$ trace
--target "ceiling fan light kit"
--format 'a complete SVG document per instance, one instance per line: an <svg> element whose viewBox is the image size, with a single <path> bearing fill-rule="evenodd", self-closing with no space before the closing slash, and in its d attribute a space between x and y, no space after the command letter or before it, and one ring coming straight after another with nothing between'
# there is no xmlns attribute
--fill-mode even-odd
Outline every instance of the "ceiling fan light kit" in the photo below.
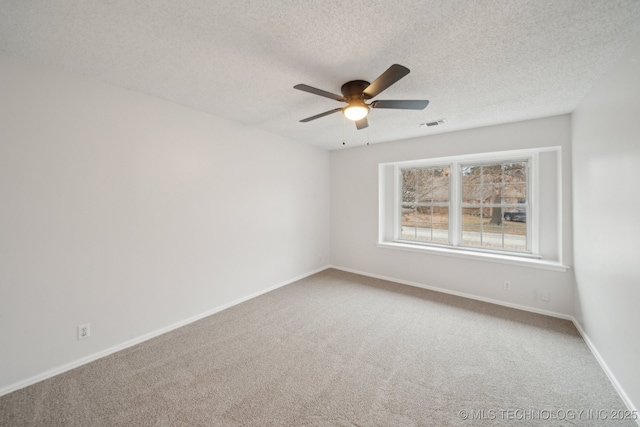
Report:
<svg viewBox="0 0 640 427"><path fill-rule="evenodd" d="M368 106L364 105L351 104L343 109L343 113L346 118L353 121L357 121L363 119L368 115L369 111Z"/></svg>
<svg viewBox="0 0 640 427"><path fill-rule="evenodd" d="M300 120L300 122L307 122L341 111L345 117L355 122L357 130L368 128L367 116L371 108L418 110L424 109L428 104L429 100L377 100L368 104L364 102L373 98L408 74L410 70L402 65L394 64L381 75L372 83L362 80L355 80L345 83L341 88L342 96L303 84L298 84L293 88L303 91L347 103L346 107L338 108Z"/></svg>

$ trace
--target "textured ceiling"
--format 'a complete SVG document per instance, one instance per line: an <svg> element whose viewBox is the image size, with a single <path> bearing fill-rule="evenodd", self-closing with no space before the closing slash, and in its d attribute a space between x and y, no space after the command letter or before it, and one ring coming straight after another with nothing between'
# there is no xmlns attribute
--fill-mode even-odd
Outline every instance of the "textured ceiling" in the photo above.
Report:
<svg viewBox="0 0 640 427"><path fill-rule="evenodd" d="M640 0L395 0L330 0L322 1L280 0L154 0L0 0L0 50L36 60L295 139L329 149L341 148L343 139L350 146L373 143L572 112L587 91L617 59L640 28ZM353 79L373 80L395 62L411 69L411 73L375 99L430 99L430 105L423 111L372 110L367 129L358 131L338 113L305 124L299 120L343 105L338 102L292 89L295 84L302 83L339 94L342 83ZM447 124L430 129L418 123L447 118Z"/></svg>

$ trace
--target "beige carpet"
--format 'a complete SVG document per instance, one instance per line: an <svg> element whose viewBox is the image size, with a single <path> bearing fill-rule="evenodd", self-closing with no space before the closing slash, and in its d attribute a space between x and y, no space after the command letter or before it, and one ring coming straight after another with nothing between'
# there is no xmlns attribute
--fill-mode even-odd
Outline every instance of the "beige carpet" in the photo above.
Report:
<svg viewBox="0 0 640 427"><path fill-rule="evenodd" d="M602 420L603 411L626 410L623 404L571 322L333 270L325 271L141 344L0 398L0 425L113 426L389 426L504 425L637 425L631 421Z"/></svg>

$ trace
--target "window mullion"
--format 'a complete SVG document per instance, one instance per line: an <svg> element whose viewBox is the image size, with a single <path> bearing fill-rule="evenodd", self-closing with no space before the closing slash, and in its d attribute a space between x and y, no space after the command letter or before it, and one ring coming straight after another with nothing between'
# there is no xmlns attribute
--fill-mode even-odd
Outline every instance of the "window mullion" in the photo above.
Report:
<svg viewBox="0 0 640 427"><path fill-rule="evenodd" d="M536 236L538 232L539 208L538 198L539 194L539 183L537 179L537 175L531 172L538 169L539 153L534 153L531 157L526 169L527 190L526 207L526 211L528 216L527 227L527 248L534 253L539 253L539 242Z"/></svg>
<svg viewBox="0 0 640 427"><path fill-rule="evenodd" d="M402 205L403 199L402 190L403 192L402 183L402 169L396 166L395 169L395 177L396 181L395 186L395 197L394 204L396 208L395 211L396 219L395 217L396 226L394 232L395 233L394 240L400 238L402 234Z"/></svg>
<svg viewBox="0 0 640 427"><path fill-rule="evenodd" d="M459 162L455 162L451 164L450 181L450 193L449 226L450 240L452 245L457 246L460 244L461 227L461 196L462 192L460 175L462 174Z"/></svg>

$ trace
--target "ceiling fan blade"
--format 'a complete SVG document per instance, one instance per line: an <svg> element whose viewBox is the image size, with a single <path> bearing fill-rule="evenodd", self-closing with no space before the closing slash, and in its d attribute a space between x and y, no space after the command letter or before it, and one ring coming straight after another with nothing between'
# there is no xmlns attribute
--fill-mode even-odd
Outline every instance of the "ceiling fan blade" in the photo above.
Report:
<svg viewBox="0 0 640 427"><path fill-rule="evenodd" d="M373 98L408 74L409 74L410 70L402 65L394 64L388 69L366 88L363 92L368 98Z"/></svg>
<svg viewBox="0 0 640 427"><path fill-rule="evenodd" d="M359 130L369 127L368 126L368 122L367 117L364 117L363 119L356 121L355 122L358 131Z"/></svg>
<svg viewBox="0 0 640 427"><path fill-rule="evenodd" d="M420 110L424 109L429 104L429 100L380 100L374 101L370 104L370 107L375 108L397 109Z"/></svg>
<svg viewBox="0 0 640 427"><path fill-rule="evenodd" d="M303 84L299 84L293 87L296 89L307 92L313 94L329 98L339 101L346 102L345 98L341 96L319 89Z"/></svg>
<svg viewBox="0 0 640 427"><path fill-rule="evenodd" d="M334 113L343 110L343 108L338 108L313 116L300 120L300 122L307 122L326 116Z"/></svg>

